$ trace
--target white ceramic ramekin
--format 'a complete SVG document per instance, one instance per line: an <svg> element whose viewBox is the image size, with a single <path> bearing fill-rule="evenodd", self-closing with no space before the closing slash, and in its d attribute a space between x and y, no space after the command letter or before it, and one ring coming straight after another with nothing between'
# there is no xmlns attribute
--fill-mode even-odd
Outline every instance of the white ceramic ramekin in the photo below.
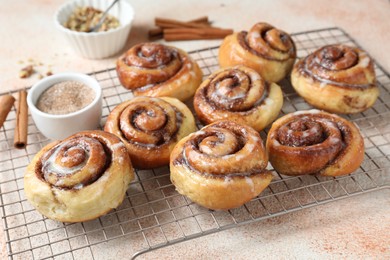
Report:
<svg viewBox="0 0 390 260"><path fill-rule="evenodd" d="M45 136L51 139L61 140L79 131L97 129L100 125L102 110L102 90L98 82L93 78L87 75L78 73L59 73L45 78L34 84L28 92L27 101L30 112L35 123L39 131ZM55 115L46 113L39 110L36 106L36 104L41 94L47 89L55 84L64 81L77 81L82 83L93 89L95 93L95 98L90 104L82 109L72 113L61 115Z"/></svg>
<svg viewBox="0 0 390 260"><path fill-rule="evenodd" d="M99 59L111 56L119 52L125 45L131 28L131 24L134 17L134 11L131 5L125 0L120 0L108 13L119 19L120 27L104 32L78 32L70 30L63 26L63 25L77 6L91 6L103 11L111 4L112 0L73 0L62 5L55 14L55 22L56 26L61 32L67 40L69 44L77 54L83 57L93 59Z"/></svg>

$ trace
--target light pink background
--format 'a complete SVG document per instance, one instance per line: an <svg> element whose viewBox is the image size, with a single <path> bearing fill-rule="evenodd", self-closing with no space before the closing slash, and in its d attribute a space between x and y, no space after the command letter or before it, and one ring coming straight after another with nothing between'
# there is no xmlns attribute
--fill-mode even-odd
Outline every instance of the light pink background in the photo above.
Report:
<svg viewBox="0 0 390 260"><path fill-rule="evenodd" d="M390 195L388 191L380 191L294 213L208 236L153 252L144 256L148 258L180 258L184 256L189 259L202 258L229 258L233 259L268 258L288 259L293 258L381 258L390 258ZM250 0L222 1L199 0L195 1L132 0L136 15L132 31L126 48L136 43L147 40L147 30L152 27L154 16L169 17L185 20L205 15L209 16L215 26L237 30L248 29L257 21L266 21L290 33L320 28L338 26L345 30L388 71L390 70L390 2L386 0L371 1L367 0L351 1L330 0L312 1L278 1L270 0L256 1ZM19 71L30 58L43 64L36 69L43 74L50 70L54 73L65 71L90 72L112 67L117 56L102 60L88 60L75 56L54 26L53 19L55 10L65 1L55 0L17 0L13 1L1 0L0 8L0 93L29 86L38 80L37 73L28 79L18 79ZM220 40L210 41L176 42L170 43L187 51L199 48L218 45ZM124 250L125 246L112 244L114 257L128 258ZM7 258L4 240L4 232L0 232L1 258Z"/></svg>

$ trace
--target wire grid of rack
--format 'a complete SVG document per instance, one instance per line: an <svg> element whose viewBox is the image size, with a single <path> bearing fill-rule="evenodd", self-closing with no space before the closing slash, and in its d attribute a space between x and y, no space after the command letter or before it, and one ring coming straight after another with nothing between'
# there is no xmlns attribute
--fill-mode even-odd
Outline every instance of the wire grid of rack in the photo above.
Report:
<svg viewBox="0 0 390 260"><path fill-rule="evenodd" d="M106 259L108 255L104 247L112 247L114 240L116 246L127 247L130 255L137 256L155 249L252 222L261 220L330 202L375 190L390 188L390 98L390 76L377 63L375 67L381 95L373 107L362 113L346 116L359 126L365 139L365 158L360 168L353 174L336 178L313 176L290 177L281 175L274 171L274 180L264 192L240 208L224 211L212 211L198 206L176 192L169 179L169 167L164 167L151 170L136 170L136 179L129 187L124 201L119 208L95 220L81 223L62 223L50 220L37 213L26 200L23 188L23 177L26 167L35 154L50 141L41 135L29 117L28 146L22 150L14 149L12 141L15 122L15 109L12 110L0 133L0 208L6 239L6 244L10 259ZM340 43L358 45L355 41L338 27L292 34L298 50L298 57L304 57L318 48L327 44ZM103 125L111 109L133 95L120 85L114 67L106 70L91 73L99 82L103 89ZM284 105L280 115L311 108L292 89L287 79L281 82L284 94ZM191 56L197 61L206 76L218 68L217 56L218 46L190 52ZM266 138L267 130L261 132L262 137Z"/></svg>

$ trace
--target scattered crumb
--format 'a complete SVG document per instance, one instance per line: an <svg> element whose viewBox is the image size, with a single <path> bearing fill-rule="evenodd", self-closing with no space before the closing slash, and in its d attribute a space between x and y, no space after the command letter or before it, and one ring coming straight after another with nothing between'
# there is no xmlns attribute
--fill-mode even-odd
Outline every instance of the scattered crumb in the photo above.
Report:
<svg viewBox="0 0 390 260"><path fill-rule="evenodd" d="M34 72L34 67L31 65L29 65L25 67L19 72L19 77L22 78L27 78L31 76L35 71Z"/></svg>
<svg viewBox="0 0 390 260"><path fill-rule="evenodd" d="M37 61L32 58L28 58L26 61L22 60L18 60L18 64L28 64L28 65L22 68L19 73L19 77L24 79L30 77L34 74L36 74L38 79L41 79L47 76L53 75L52 68L52 64L48 64L47 66L44 66L44 63L40 61ZM43 67L40 70L39 67Z"/></svg>

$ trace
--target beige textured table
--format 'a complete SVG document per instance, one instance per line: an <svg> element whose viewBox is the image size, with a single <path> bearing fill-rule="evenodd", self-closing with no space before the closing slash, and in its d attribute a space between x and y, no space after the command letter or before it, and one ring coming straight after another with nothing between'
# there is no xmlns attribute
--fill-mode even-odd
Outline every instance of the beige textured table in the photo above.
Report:
<svg viewBox="0 0 390 260"><path fill-rule="evenodd" d="M381 259L390 258L390 194L388 190L371 193L255 223L190 241L152 252L142 257L151 259L162 258L224 258L238 259L259 258L276 258L280 259L303 258L315 259L322 258L377 258ZM390 2L386 0L368 1L252 1L248 0L232 1L212 1L208 0L188 1L137 1L132 1L136 14L131 34L126 48L136 43L146 40L147 30L153 26L153 18L157 16L175 18L185 20L205 15L209 16L216 26L231 28L238 30L247 29L257 21L266 21L290 33L320 28L337 26L343 29L357 41L385 70L390 71ZM19 89L35 83L38 79L37 74L28 79L19 79L18 72L30 59L42 64L36 68L39 73L68 71L89 72L112 67L117 56L102 60L88 60L75 56L56 30L53 23L54 12L63 1L34 0L26 1L19 0L0 2L0 36L0 92ZM220 41L209 41L174 42L171 43L188 51L205 47L218 45ZM101 252L112 258L127 258L126 245L113 242L109 252ZM4 240L4 233L0 232L1 258L7 257Z"/></svg>

